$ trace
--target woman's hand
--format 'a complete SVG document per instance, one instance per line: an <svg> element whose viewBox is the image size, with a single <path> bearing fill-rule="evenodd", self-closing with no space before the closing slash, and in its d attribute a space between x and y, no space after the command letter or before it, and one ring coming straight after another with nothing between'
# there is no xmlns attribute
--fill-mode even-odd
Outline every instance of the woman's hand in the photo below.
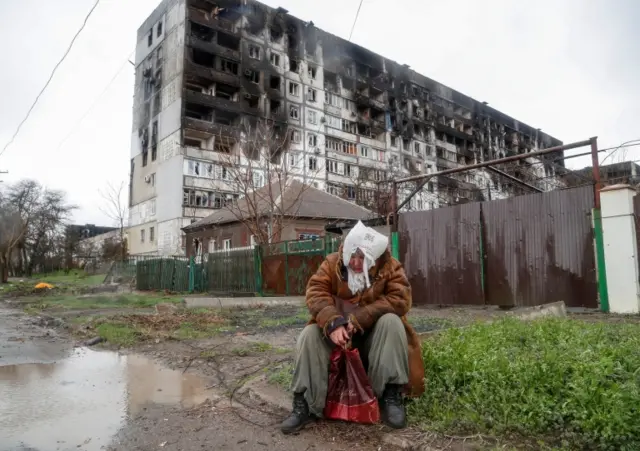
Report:
<svg viewBox="0 0 640 451"><path fill-rule="evenodd" d="M344 347L347 342L350 338L349 332L348 332L346 327L342 326L334 330L329 336L333 343L334 343L338 346Z"/></svg>

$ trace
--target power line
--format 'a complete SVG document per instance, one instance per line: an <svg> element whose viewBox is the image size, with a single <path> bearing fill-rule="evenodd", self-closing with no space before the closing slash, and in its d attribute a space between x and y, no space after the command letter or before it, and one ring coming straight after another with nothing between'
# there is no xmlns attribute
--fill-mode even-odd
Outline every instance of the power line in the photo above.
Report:
<svg viewBox="0 0 640 451"><path fill-rule="evenodd" d="M357 11L352 27L349 37L349 40L350 42L354 31L357 20L359 16L360 10L362 6L364 0L360 0L359 6L357 10Z"/></svg>
<svg viewBox="0 0 640 451"><path fill-rule="evenodd" d="M57 150L60 150L66 141L74 134L76 129L91 112L101 99L106 93L128 63L130 63L129 59L133 52L127 56L124 62L105 87L104 89L84 114L74 125L70 131L64 139L60 143L57 148Z"/></svg>
<svg viewBox="0 0 640 451"><path fill-rule="evenodd" d="M19 124L15 132L9 141L0 152L0 157L14 141L23 125L27 121L40 98L52 80L58 68L66 58L73 46L76 40L85 27L91 15L98 5L101 0L97 0L86 16L81 26L72 39L67 49L62 57L54 67L47 81L35 99L24 118Z"/></svg>

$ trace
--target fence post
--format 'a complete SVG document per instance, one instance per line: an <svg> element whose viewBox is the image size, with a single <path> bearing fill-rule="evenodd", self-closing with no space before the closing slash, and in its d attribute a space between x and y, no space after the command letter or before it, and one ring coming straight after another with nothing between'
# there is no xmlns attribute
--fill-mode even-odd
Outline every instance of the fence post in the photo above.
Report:
<svg viewBox="0 0 640 451"><path fill-rule="evenodd" d="M189 293L193 293L195 288L195 257L191 255L189 262L189 288L188 286Z"/></svg>
<svg viewBox="0 0 640 451"><path fill-rule="evenodd" d="M399 255L399 239L398 232L391 232L391 251L392 255L395 259L400 260Z"/></svg>
<svg viewBox="0 0 640 451"><path fill-rule="evenodd" d="M289 273L288 262L288 241L283 241L284 247L284 253L285 259L284 257L285 265L285 291L287 296L291 295L290 294L289 285L289 276L288 271Z"/></svg>
<svg viewBox="0 0 640 451"><path fill-rule="evenodd" d="M602 312L608 313L609 309L608 288L607 284L606 269L604 247L603 230L601 210L595 207L592 211L596 259L596 264L598 288L600 303L600 308Z"/></svg>
<svg viewBox="0 0 640 451"><path fill-rule="evenodd" d="M253 255L254 257L255 286L257 294L261 297L263 296L262 277L261 271L262 267L261 249L261 245L257 244L254 247Z"/></svg>

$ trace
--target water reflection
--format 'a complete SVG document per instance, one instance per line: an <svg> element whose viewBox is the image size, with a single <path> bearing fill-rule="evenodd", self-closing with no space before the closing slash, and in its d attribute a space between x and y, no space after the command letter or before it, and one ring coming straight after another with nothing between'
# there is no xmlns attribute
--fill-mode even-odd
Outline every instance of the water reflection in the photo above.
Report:
<svg viewBox="0 0 640 451"><path fill-rule="evenodd" d="M100 450L102 446L109 444L111 439L124 424L128 415L135 415L148 403L172 405L192 406L204 401L207 397L204 381L197 377L161 367L150 360L140 356L123 356L113 352L102 352L83 349L75 351L71 357L56 363L48 364L28 364L0 367L0 450L33 449L40 451L59 450Z"/></svg>

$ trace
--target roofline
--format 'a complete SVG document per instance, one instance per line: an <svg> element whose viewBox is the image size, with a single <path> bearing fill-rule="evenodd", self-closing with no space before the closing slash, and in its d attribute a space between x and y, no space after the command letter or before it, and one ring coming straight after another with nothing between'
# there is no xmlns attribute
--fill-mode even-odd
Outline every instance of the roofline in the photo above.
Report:
<svg viewBox="0 0 640 451"><path fill-rule="evenodd" d="M343 234L343 229L355 227L359 220L350 219L350 220L337 221L329 224L325 225L325 232L335 233L341 235ZM389 225L393 224L393 214L389 218L385 217L381 217L373 218L365 220L360 220L365 226L370 227L382 226Z"/></svg>
<svg viewBox="0 0 640 451"><path fill-rule="evenodd" d="M329 221L333 221L332 224L353 223L355 225L359 220L366 224L372 219L366 219L364 220L360 219L330 218L324 218L308 216L283 215L284 218L296 218L310 220L317 219ZM233 220L217 223L211 223L191 228L191 224L180 229L186 233L191 233L204 230L212 227L240 223L244 221L242 221L237 219ZM374 220L384 220L384 224L386 224L386 218L374 218ZM328 231L327 227L331 224L329 224L325 225L325 231Z"/></svg>

